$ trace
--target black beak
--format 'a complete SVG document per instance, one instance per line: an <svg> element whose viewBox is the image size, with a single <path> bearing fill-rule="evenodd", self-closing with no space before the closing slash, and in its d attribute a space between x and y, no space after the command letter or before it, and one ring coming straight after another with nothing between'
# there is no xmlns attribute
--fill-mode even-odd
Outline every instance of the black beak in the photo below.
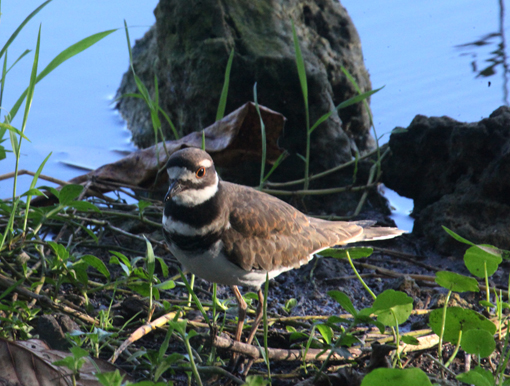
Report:
<svg viewBox="0 0 510 386"><path fill-rule="evenodd" d="M178 180L175 180L171 182L169 189L164 199L164 202L166 202L179 193L184 190L184 186L181 184L180 184Z"/></svg>

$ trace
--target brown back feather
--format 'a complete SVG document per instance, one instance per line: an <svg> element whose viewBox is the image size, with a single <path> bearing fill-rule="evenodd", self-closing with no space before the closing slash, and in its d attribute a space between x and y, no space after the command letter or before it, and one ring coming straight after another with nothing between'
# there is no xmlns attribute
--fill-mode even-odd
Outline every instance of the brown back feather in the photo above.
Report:
<svg viewBox="0 0 510 386"><path fill-rule="evenodd" d="M226 192L227 207L232 208L229 216L230 228L224 232L222 238L229 260L248 271L253 269L264 270L270 270L281 267L297 267L308 261L309 255L317 251L331 246L343 244L360 239L364 229L355 223L343 222L331 222L308 217L288 204L276 198L250 188L221 181L222 187Z"/></svg>

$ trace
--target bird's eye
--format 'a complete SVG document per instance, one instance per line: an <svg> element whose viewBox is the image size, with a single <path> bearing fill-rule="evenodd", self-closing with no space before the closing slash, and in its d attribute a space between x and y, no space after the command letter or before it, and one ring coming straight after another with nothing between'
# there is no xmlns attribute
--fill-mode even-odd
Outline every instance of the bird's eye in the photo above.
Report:
<svg viewBox="0 0 510 386"><path fill-rule="evenodd" d="M201 178L205 176L206 172L206 171L204 167L200 167L196 172L196 176L197 178Z"/></svg>

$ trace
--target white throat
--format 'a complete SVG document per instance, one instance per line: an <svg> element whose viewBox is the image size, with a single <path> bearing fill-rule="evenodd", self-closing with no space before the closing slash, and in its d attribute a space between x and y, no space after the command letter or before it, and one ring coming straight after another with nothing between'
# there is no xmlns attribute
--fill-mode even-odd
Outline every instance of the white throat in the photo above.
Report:
<svg viewBox="0 0 510 386"><path fill-rule="evenodd" d="M214 184L203 188L197 189L189 188L178 194L172 198L175 203L184 206L191 207L199 205L209 200L215 195L218 190L219 179L217 174L215 171L215 180Z"/></svg>

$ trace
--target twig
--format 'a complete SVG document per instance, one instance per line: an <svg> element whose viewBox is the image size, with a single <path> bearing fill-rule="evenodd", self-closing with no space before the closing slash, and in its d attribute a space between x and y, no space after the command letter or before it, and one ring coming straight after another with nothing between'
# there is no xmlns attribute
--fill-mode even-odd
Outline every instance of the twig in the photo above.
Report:
<svg viewBox="0 0 510 386"><path fill-rule="evenodd" d="M309 349L304 358L303 355L303 350L293 350L268 348L268 359L280 361L324 361L328 356L328 352L321 349ZM214 347L230 350L250 357L254 359L262 358L262 352L263 348L260 348L233 340L231 338L224 336L215 336L213 342ZM365 351L370 351L370 349L358 348L351 347L347 349L351 355L351 358L360 356ZM349 359L334 352L330 359L339 361Z"/></svg>
<svg viewBox="0 0 510 386"><path fill-rule="evenodd" d="M263 192L273 195L319 195L332 194L346 192L361 191L375 187L378 184L376 183L367 185L359 186L350 186L335 188L324 189L306 190L289 191L285 190L262 189Z"/></svg>

